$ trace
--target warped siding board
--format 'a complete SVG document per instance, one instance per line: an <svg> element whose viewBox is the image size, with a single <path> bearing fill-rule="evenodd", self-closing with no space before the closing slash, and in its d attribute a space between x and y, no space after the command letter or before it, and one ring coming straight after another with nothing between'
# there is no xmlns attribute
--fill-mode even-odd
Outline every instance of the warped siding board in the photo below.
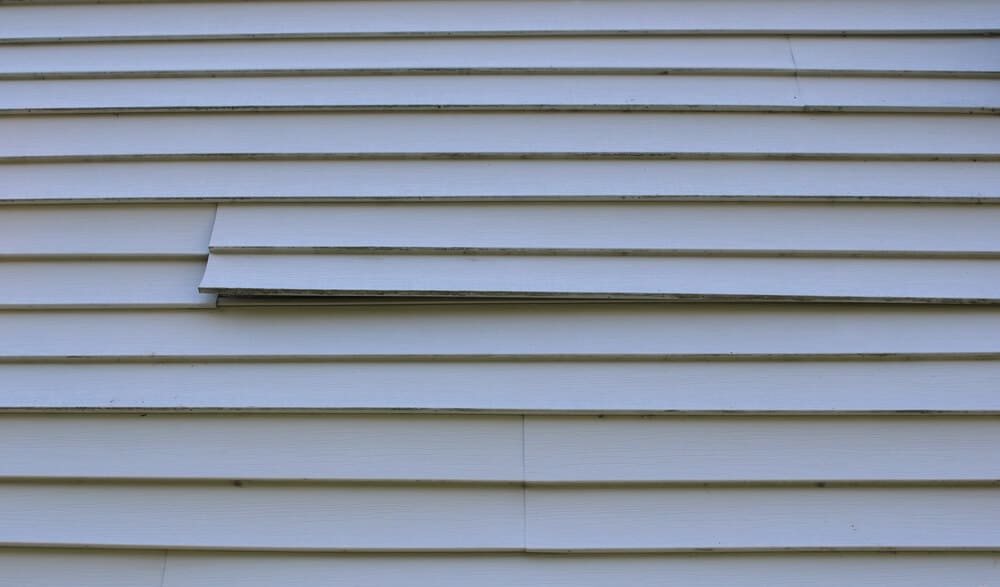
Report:
<svg viewBox="0 0 1000 587"><path fill-rule="evenodd" d="M965 115L838 114L656 113L450 113L333 113L131 114L125 115L0 117L0 158L11 160L38 158L78 158L272 154L279 155L383 156L566 155L650 155L790 157L953 157L964 158L1000 156L1000 118Z"/></svg>
<svg viewBox="0 0 1000 587"><path fill-rule="evenodd" d="M143 484L74 482L70 483L0 483L0 514L6 523L0 529L0 545L176 548L215 549L368 551L389 550L499 551L523 549L523 492L520 487L462 486L406 486L244 483L147 485Z"/></svg>
<svg viewBox="0 0 1000 587"><path fill-rule="evenodd" d="M31 359L238 357L250 359L276 358L429 357L523 357L602 356L606 357L795 356L931 355L956 358L992 356L1000 351L1000 308L981 306L899 306L704 304L517 304L486 304L427 306L371 306L281 309L245 308L211 312L193 310L127 311L0 312L0 331L24 333L19 337L0 340L0 359L7 361Z"/></svg>
<svg viewBox="0 0 1000 587"><path fill-rule="evenodd" d="M316 201L320 202L410 200L575 200L673 199L718 201L723 199L820 201L835 200L881 200L971 202L1000 200L1000 165L990 162L950 161L652 160L569 160L489 160L297 161L142 161L0 164L0 201L48 203L166 201Z"/></svg>
<svg viewBox="0 0 1000 587"><path fill-rule="evenodd" d="M0 280L4 285L0 290L0 308L12 309L55 308L106 308L129 307L170 308L213 308L216 302L215 296L197 292L198 285L204 272L205 262L203 257L190 260L161 260L156 258L121 260L88 260L84 257L72 260L64 257L60 260L0 260Z"/></svg>
<svg viewBox="0 0 1000 587"><path fill-rule="evenodd" d="M246 587L267 587L290 583L307 587L319 587L336 583L390 587L409 587L413 585L504 587L515 584L555 587L604 587L617 584L659 584L668 576L670 585L681 587L703 587L707 585L744 585L758 587L798 587L804 584L816 587L839 587L845 584L867 587L983 587L996 579L998 556L990 553L814 553L752 554L738 553L631 555L464 555L460 557L416 555L360 555L196 553L170 551L163 587L222 587L238 582Z"/></svg>
<svg viewBox="0 0 1000 587"><path fill-rule="evenodd" d="M805 37L717 37L695 36L661 37L605 37L465 38L213 41L110 43L64 43L33 45L0 45L0 78L15 79L171 75L238 75L312 73L563 72L732 73L847 74L993 76L1000 72L1000 39L989 37L876 37L854 38Z"/></svg>
<svg viewBox="0 0 1000 587"><path fill-rule="evenodd" d="M905 412L975 414L1000 414L1000 361L772 361L642 362L630 361L437 362L307 362L109 363L0 363L0 379L8 383L0 397L0 409L18 411L75 410L178 410L266 412L475 411L485 413L741 413L844 414Z"/></svg>
<svg viewBox="0 0 1000 587"><path fill-rule="evenodd" d="M106 206L4 206L0 215L0 257L85 257L90 258L106 256L121 257L137 256L146 259L151 257L206 256L215 210L214 205L174 205L167 206L146 206L128 205Z"/></svg>
<svg viewBox="0 0 1000 587"><path fill-rule="evenodd" d="M247 479L381 481L518 481L522 479L522 426L520 417L396 416L263 416L229 415L205 416L183 415L90 415L7 415L0 418L0 477L11 478L212 479Z"/></svg>
<svg viewBox="0 0 1000 587"><path fill-rule="evenodd" d="M995 449L1000 441L1000 419L924 417L904 418L851 418L839 416L795 418L593 418L528 417L525 421L525 477L530 482L584 482L841 481L981 481L1000 478L1000 457Z"/></svg>
<svg viewBox="0 0 1000 587"><path fill-rule="evenodd" d="M996 550L1000 542L1000 492L995 488L919 487L771 487L670 488L666 487L622 488L593 487L589 488L529 487L526 492L527 550L550 551L571 551L812 550Z"/></svg>
<svg viewBox="0 0 1000 587"><path fill-rule="evenodd" d="M249 2L236 5L224 2L55 5L3 5L0 36L9 41L56 40L79 38L127 38L211 36L328 35L467 34L509 32L525 34L548 32L609 32L632 31L675 33L722 32L818 32L838 34L845 32L902 32L927 31L986 32L1000 28L1000 12L991 1L965 0L944 5L929 0L880 2L876 7L861 1L838 2L835 7L815 1L790 3L771 0L714 2L710 8L693 0L653 1L646 0L606 1L580 3L555 0L446 2L432 0L400 3L382 1L313 3L305 2Z"/></svg>
<svg viewBox="0 0 1000 587"><path fill-rule="evenodd" d="M692 253L811 252L951 253L972 256L1000 252L1000 207L987 205L942 205L925 206L866 203L774 203L718 202L709 204L681 202L579 203L418 203L316 205L304 204L263 205L221 204L211 233L210 250L224 253L257 252L396 250L400 252L423 250L586 251L620 250Z"/></svg>
<svg viewBox="0 0 1000 587"><path fill-rule="evenodd" d="M0 548L0 584L21 587L162 587L166 552L161 551L102 551L6 548Z"/></svg>
<svg viewBox="0 0 1000 587"><path fill-rule="evenodd" d="M396 76L173 78L45 80L0 81L0 114L80 112L84 113L140 111L403 109L437 109L649 110L852 111L993 112L1000 109L1000 81L989 79L868 78L767 76L649 75L518 75L468 76L418 75Z"/></svg>
<svg viewBox="0 0 1000 587"><path fill-rule="evenodd" d="M897 302L964 303L1000 303L1000 260L981 259L789 258L735 258L695 256L543 255L528 251L517 255L476 254L384 255L312 254L211 254L199 292L230 295L353 296L437 296L452 297L588 299L687 299L831 301L855 300Z"/></svg>

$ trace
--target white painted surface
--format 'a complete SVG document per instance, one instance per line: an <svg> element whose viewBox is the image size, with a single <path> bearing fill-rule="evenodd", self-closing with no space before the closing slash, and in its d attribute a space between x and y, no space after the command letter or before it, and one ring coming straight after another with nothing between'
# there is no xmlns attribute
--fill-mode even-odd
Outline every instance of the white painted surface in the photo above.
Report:
<svg viewBox="0 0 1000 587"><path fill-rule="evenodd" d="M522 480L522 425L520 417L398 416L334 416L294 415L270 416L226 415L202 416L182 415L7 415L0 418L0 477L76 478L227 479L335 480L512 481Z"/></svg>
<svg viewBox="0 0 1000 587"><path fill-rule="evenodd" d="M431 306L375 306L275 309L253 308L216 311L183 310L86 312L0 312L0 331L24 333L16 339L0 339L0 356L7 360L80 357L106 358L123 357L270 357L513 356L611 355L691 356L706 355L892 355L990 354L1000 352L1000 309L993 306L938 306L933 308L898 306L803 305L639 304L598 303L594 304L482 304Z"/></svg>
<svg viewBox="0 0 1000 587"><path fill-rule="evenodd" d="M134 205L106 206L4 206L0 212L0 256L37 257L49 256L64 257L124 256L202 256L207 254L215 210L214 205L190 205L150 206Z"/></svg>
<svg viewBox="0 0 1000 587"><path fill-rule="evenodd" d="M323 114L239 113L187 115L141 114L120 115L0 117L0 157L7 158L238 154L330 155L429 154L623 154L752 155L757 156L788 155L924 157L937 155L963 157L1000 155L1000 117L927 114L919 116L869 114L817 115L800 114L694 113L329 113Z"/></svg>
<svg viewBox="0 0 1000 587"><path fill-rule="evenodd" d="M959 550L974 549L995 550L1000 542L1000 492L993 488L838 487L749 487L708 488L684 487L611 488L603 487L579 488L533 487L527 491L527 549L561 551L691 550L698 549L723 550L846 549Z"/></svg>
<svg viewBox="0 0 1000 587"><path fill-rule="evenodd" d="M506 75L318 76L106 79L0 80L0 113L48 112L82 112L142 110L218 110L371 109L426 109L455 108L583 110L742 110L921 111L993 111L1000 108L1000 81L992 79L926 78L817 77L709 75Z"/></svg>
<svg viewBox="0 0 1000 587"><path fill-rule="evenodd" d="M462 254L431 255L265 254L212 254L199 292L240 295L401 296L500 297L544 298L671 299L697 297L752 300L759 297L787 300L843 300L955 302L1000 302L1000 260L846 258L729 258L694 256L595 256L543 255L529 251L516 255Z"/></svg>
<svg viewBox="0 0 1000 587"><path fill-rule="evenodd" d="M608 418L598 417L578 418L530 417L525 420L525 477L530 481L584 482L731 481L891 481L994 480L1000 472L1000 457L995 449L1000 439L1000 419L924 417L904 418L852 418L840 416L827 418L671 418Z"/></svg>
<svg viewBox="0 0 1000 587"><path fill-rule="evenodd" d="M332 2L317 6L308 2L247 2L236 6L221 2L122 5L4 6L0 37L12 40L118 37L224 35L401 34L510 31L528 33L551 31L570 32L641 31L671 32L842 31L989 31L1000 27L1000 11L988 0L964 0L944 6L931 0L883 1L874 6L859 0L837 2L837 7L815 0L790 3L772 0L714 2L711 7L693 0L645 0L570 2L560 0L444 2L439 0L424 0L400 4L386 1Z"/></svg>
<svg viewBox="0 0 1000 587"><path fill-rule="evenodd" d="M199 293L197 288L204 272L205 262L203 257L186 260L139 259L90 261L81 256L75 259L65 258L58 260L0 260L0 308L110 308L133 307L167 308L215 307L215 296Z"/></svg>
<svg viewBox="0 0 1000 587"><path fill-rule="evenodd" d="M547 361L301 362L65 363L0 363L0 378L8 383L0 397L0 408L16 410L64 410L124 409L128 410L365 411L414 410L565 413L664 412L695 413L814 413L917 412L1000 413L1000 364L996 361L817 361L612 362L596 360L570 362Z"/></svg>
<svg viewBox="0 0 1000 587"><path fill-rule="evenodd" d="M579 251L619 250L735 254L753 252L880 252L903 253L942 252L972 254L1000 252L1000 206L937 205L933 206L864 203L810 204L770 203L570 203L420 203L409 204L271 205L221 204L211 235L210 247L216 252L238 253L245 248L259 249L261 253L292 249L348 252L353 249L412 249L430 248L463 251L473 249Z"/></svg>
<svg viewBox="0 0 1000 587"><path fill-rule="evenodd" d="M158 161L4 164L0 170L6 181L0 183L0 201L103 202L158 200L309 200L326 202L367 200L488 199L492 200L573 199L617 200L636 198L717 200L721 198L817 200L857 199L891 199L961 201L1000 201L1000 165L993 162L939 161L660 160L563 160L479 160L221 161Z"/></svg>
<svg viewBox="0 0 1000 587"><path fill-rule="evenodd" d="M0 545L115 547L119 546L150 547L309 550L520 550L524 542L522 490L518 487L492 486L411 486L242 483L188 484L119 484L82 482L61 484L7 483L0 485L0 516L6 521L0 528Z"/></svg>
<svg viewBox="0 0 1000 587"><path fill-rule="evenodd" d="M511 583L560 587L607 587L624 584L661 585L669 577L669 585L685 587L740 585L767 587L839 587L845 584L868 587L983 587L997 579L997 555L990 553L960 554L922 553L806 553L761 554L729 553L632 555L539 554L496 556L468 555L457 557L398 555L317 555L185 553L170 552L164 587L223 587L237 582L248 587L268 587L289 582L310 587L326 586L333 582L398 587L422 584L455 587L474 585L485 587L508 587Z"/></svg>

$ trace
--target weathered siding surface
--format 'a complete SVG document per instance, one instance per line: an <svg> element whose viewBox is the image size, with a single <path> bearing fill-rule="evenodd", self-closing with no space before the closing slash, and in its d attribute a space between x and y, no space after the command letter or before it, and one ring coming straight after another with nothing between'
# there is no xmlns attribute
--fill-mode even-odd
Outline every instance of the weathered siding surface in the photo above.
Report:
<svg viewBox="0 0 1000 587"><path fill-rule="evenodd" d="M1000 582L1000 136L1000 4L986 0L924 1L453 0L281 2L0 2L0 583L22 586L218 587L224 585L623 585L765 585L980 586Z"/></svg>

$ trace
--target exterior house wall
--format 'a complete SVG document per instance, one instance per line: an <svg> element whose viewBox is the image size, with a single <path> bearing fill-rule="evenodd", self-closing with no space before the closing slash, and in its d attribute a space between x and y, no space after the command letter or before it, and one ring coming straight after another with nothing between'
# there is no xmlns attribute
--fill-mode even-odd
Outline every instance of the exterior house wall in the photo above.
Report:
<svg viewBox="0 0 1000 587"><path fill-rule="evenodd" d="M1000 81L1000 7L993 1L631 0L346 0L306 2L0 2L0 584L23 586L415 585L988 585L1000 582L1000 293Z"/></svg>

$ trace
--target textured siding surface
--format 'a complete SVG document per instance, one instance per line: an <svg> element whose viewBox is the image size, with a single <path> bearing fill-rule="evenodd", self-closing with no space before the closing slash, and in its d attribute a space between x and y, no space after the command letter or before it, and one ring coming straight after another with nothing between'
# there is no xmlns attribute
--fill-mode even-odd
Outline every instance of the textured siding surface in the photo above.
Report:
<svg viewBox="0 0 1000 587"><path fill-rule="evenodd" d="M0 585L190 587L302 585L753 585L980 586L1000 584L1000 55L1000 4L989 0L717 0L368 0L212 2L0 1Z"/></svg>

